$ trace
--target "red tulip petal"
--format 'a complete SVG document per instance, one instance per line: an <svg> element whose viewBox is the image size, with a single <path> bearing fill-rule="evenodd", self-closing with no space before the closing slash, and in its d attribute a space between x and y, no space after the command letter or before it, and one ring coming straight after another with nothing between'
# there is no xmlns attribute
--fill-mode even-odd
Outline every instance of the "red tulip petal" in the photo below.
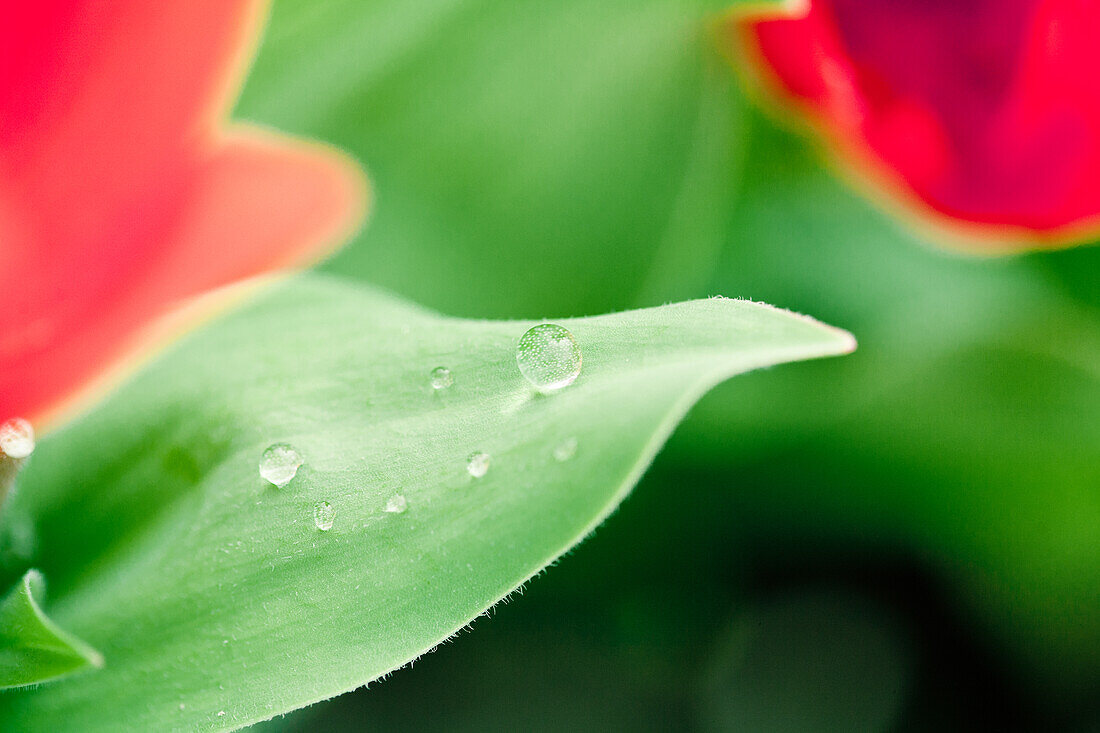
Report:
<svg viewBox="0 0 1100 733"><path fill-rule="evenodd" d="M132 345L137 331L183 299L221 285L310 258L344 234L361 213L364 185L354 165L334 152L257 131L218 132L218 116L225 106L257 19L257 3L241 0L130 1L109 3L75 2L26 3L0 26L0 67L9 81L0 90L0 314L0 415L39 415L98 374Z"/></svg>
<svg viewBox="0 0 1100 733"><path fill-rule="evenodd" d="M814 0L803 12L785 17L737 17L731 29L755 50L783 97L805 108L836 150L908 201L916 200L942 223L983 226L1002 243L1007 235L1030 245L1056 245L1083 236L1100 225L1100 86L1096 73L1100 52L1094 40L1100 32L1100 6L1075 0L933 0L925 3L908 0Z"/></svg>

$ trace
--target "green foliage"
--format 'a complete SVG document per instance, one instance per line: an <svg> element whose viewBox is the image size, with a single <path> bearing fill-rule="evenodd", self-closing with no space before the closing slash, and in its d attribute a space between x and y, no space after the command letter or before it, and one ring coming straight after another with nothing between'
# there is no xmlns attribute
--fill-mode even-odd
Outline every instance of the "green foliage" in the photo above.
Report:
<svg viewBox="0 0 1100 733"><path fill-rule="evenodd" d="M0 602L0 689L25 686L48 681L79 671L102 666L103 661L100 654L53 623L42 611L39 600L44 593L44 581L40 573L30 569Z"/></svg>
<svg viewBox="0 0 1100 733"><path fill-rule="evenodd" d="M1099 482L1100 248L992 260L948 253L841 184L806 139L780 129L744 99L715 30L724 3L685 0L513 2L337 0L323 3L278 2L237 115L344 146L365 162L376 191L373 220L324 270L390 288L446 313L483 317L584 314L727 292L810 312L859 334L863 348L852 358L753 374L713 391L683 424L648 484L575 563L534 587L539 603L515 604L513 631L497 623L433 660L436 675L374 721L440 721L417 704L427 696L491 699L466 717L472 730L499 725L497 710L521 697L539 720L578 724L645 722L643 711L687 709L700 658L711 658L723 619L741 602L729 565L887 554L916 562L943 581L982 639L994 638L1021 675L1040 674L1052 693L1092 692L1100 675ZM111 727L119 714L134 728L230 727L338 693L406 661L457 628L559 553L618 501L692 397L733 370L738 352L718 311L690 323L626 323L637 314L576 322L586 359L581 381L561 394L500 407L521 385L507 353L524 325L447 321L373 295L307 279L189 341L92 415L42 445L5 520L34 522L37 553L7 567L8 585L32 562L51 578L51 616L107 653L106 669L0 697L0 728ZM268 488L255 476L258 453L274 439L298 444L308 461L286 490ZM470 482L461 463L475 446L494 454L488 477ZM330 533L312 530L311 505L323 493L338 511ZM426 372L439 362L457 374L452 391L430 395ZM581 439L574 461L557 465L546 450L571 434ZM891 689L868 704L867 720L884 721L898 702ZM900 672L884 650L880 667L853 661L850 676ZM406 515L382 516L383 501L400 489L410 500ZM723 698L752 702L752 678ZM547 673L523 682L515 659ZM726 721L746 714L716 705L709 712ZM691 308L741 307L708 300ZM593 341L615 347L594 357Z"/></svg>
<svg viewBox="0 0 1100 733"><path fill-rule="evenodd" d="M1095 551L1100 512L1095 490L1100 480L1100 382L1100 291L1083 292L1050 271L1069 258L1100 275L1100 251L1040 254L1004 259L969 257L938 250L834 180L801 141L757 117L751 135L758 142L745 162L745 174L756 183L742 191L722 261L713 273L710 287L781 303L843 325L860 336L861 351L840 368L780 373L718 391L701 405L674 443L678 463L770 489L737 496L744 532L761 538L780 516L790 531L821 536L824 543L886 544L914 555L952 585L961 606L1016 657L1017 674L1081 692L1100 676L1100 616L1087 610L1100 608L1100 554Z"/></svg>
<svg viewBox="0 0 1100 733"><path fill-rule="evenodd" d="M734 524L711 529L766 549L783 533L817 537L806 557L829 549L889 546L921 562L950 583L959 605L1012 655L1021 675L1039 674L1057 688L1093 689L1100 676L1100 561L1094 529L1100 525L1097 360L1100 325L1100 248L993 259L951 253L844 186L808 140L783 130L744 99L715 34L715 5L675 0L535 4L446 2L430 11L395 2L344 2L318 9L276 2L267 40L242 98L240 115L332 141L358 154L370 170L379 198L372 224L326 268L343 275L378 282L446 312L491 316L616 309L723 292L778 303L844 326L860 336L862 349L850 360L751 376L705 398L671 444L669 482L653 491L679 492L687 470L715 489L715 499L730 507ZM652 517L629 528L639 537L650 531ZM702 530L686 525L674 544ZM730 542L724 553L748 551Z"/></svg>
<svg viewBox="0 0 1100 733"><path fill-rule="evenodd" d="M549 3L436 1L420 2L342 0L328 3L276 3L261 52L235 112L239 116L334 142L363 161L378 197L371 220L359 239L323 267L331 271L360 276L448 313L486 317L535 317L549 312L584 314L662 302L675 290L699 291L721 248L739 175L743 105L727 62L717 51L717 3L691 0L571 0Z"/></svg>
<svg viewBox="0 0 1100 733"><path fill-rule="evenodd" d="M29 731L69 727L85 731L185 727L234 728L339 694L409 662L460 629L588 534L624 498L688 407L715 383L740 372L787 361L847 352L855 345L849 335L806 318L745 301L713 299L601 317L563 320L579 342L584 362L580 379L557 395L539 395L519 376L514 345L531 323L456 320L435 315L361 287L314 275L270 291L261 300L194 335L150 366L102 406L41 444L12 501L11 512L35 525L38 550L28 559L52 580L54 617L104 651L104 670L0 697L0 728ZM262 451L275 441L292 444L306 460L294 480L281 490L262 481L256 468ZM466 471L467 456L478 449L492 456L488 475L473 479ZM336 508L331 531L315 528L312 507L321 500ZM440 364L452 370L454 385L433 392L428 375ZM576 455L559 461L553 449L576 438ZM382 511L395 493L408 499L402 514Z"/></svg>

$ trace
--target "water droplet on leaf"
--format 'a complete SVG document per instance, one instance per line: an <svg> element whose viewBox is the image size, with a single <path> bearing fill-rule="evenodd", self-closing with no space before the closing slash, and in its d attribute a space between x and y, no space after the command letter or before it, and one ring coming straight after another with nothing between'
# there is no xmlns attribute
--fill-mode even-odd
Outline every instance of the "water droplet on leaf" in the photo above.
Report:
<svg viewBox="0 0 1100 733"><path fill-rule="evenodd" d="M270 446L263 452L259 466L259 471L262 478L280 488L286 486L295 476L299 467L303 464L303 460L299 453L291 445L284 443L277 443Z"/></svg>
<svg viewBox="0 0 1100 733"><path fill-rule="evenodd" d="M329 531L333 525L335 514L335 510L329 502L325 501L315 503L313 511L314 523L317 529L323 531Z"/></svg>
<svg viewBox="0 0 1100 733"><path fill-rule="evenodd" d="M469 454L467 461L467 471L469 475L475 478L484 477L489 469L490 461L490 455L480 451Z"/></svg>
<svg viewBox="0 0 1100 733"><path fill-rule="evenodd" d="M535 388L544 393L556 391L572 384L580 373L582 361L580 350L573 335L564 327L554 324L541 324L528 330L520 339L517 345L516 359L520 372Z"/></svg>
<svg viewBox="0 0 1100 733"><path fill-rule="evenodd" d="M430 375L430 381L431 387L435 390L442 390L450 387L453 383L453 377L450 370L446 367L441 366L433 369Z"/></svg>
<svg viewBox="0 0 1100 733"><path fill-rule="evenodd" d="M575 437L570 437L563 441L554 448L553 453L554 459L559 462L564 462L570 460L575 454L579 443Z"/></svg>
<svg viewBox="0 0 1100 733"><path fill-rule="evenodd" d="M394 494L387 502L383 510L384 512L397 514L404 513L407 509L407 500L402 494Z"/></svg>
<svg viewBox="0 0 1100 733"><path fill-rule="evenodd" d="M27 420L20 418L11 418L0 425L0 451L14 459L22 459L27 457L35 450L35 436L33 427Z"/></svg>

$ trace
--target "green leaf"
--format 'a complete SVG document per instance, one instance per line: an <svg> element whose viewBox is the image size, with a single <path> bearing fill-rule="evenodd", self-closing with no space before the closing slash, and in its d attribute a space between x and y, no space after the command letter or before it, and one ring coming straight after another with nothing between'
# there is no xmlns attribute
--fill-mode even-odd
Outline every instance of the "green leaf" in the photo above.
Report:
<svg viewBox="0 0 1100 733"><path fill-rule="evenodd" d="M88 416L42 443L13 501L37 523L39 552L33 561L55 580L57 617L95 639L112 662L102 673L0 698L0 727L33 730L190 727L232 729L353 689L419 656L478 616L591 532L626 495L684 412L707 388L733 374L782 362L848 352L855 345L848 333L760 304L718 298L600 317L562 320L579 341L584 361L580 379L557 395L538 396L518 374L514 344L531 323L449 319L328 278L301 279L186 340ZM295 479L281 490L263 482L256 468L263 449L274 442L291 443L306 460ZM488 474L476 480L466 472L466 457L476 450L491 454ZM331 531L315 528L312 508L321 500L336 509ZM452 370L454 386L433 393L428 374L440 364ZM400 492L409 504L403 515L383 512L387 500ZM571 438L578 442L574 458L557 461L553 449Z"/></svg>
<svg viewBox="0 0 1100 733"><path fill-rule="evenodd" d="M29 570L0 603L0 689L19 687L50 681L76 672L103 665L103 657L88 645L58 627L42 610L39 601L43 594L45 583L41 574L35 570Z"/></svg>
<svg viewBox="0 0 1100 733"><path fill-rule="evenodd" d="M357 156L366 166L379 198L370 226L323 268L361 277L448 313L488 317L536 316L548 312L583 314L667 302L670 291L700 292L722 245L739 173L743 103L717 39L717 24L730 3L711 0L572 0L518 5L510 0L421 2L340 0L323 3L275 2L265 38L235 114L288 131L324 138Z"/></svg>

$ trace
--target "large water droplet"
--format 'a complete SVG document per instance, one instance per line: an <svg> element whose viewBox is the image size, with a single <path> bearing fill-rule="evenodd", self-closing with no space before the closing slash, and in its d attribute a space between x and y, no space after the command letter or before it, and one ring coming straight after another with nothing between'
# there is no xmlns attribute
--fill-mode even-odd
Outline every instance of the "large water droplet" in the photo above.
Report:
<svg viewBox="0 0 1100 733"><path fill-rule="evenodd" d="M270 446L263 452L259 465L259 472L262 478L280 488L286 486L295 476L299 467L303 464L303 459L296 449L285 443L277 443Z"/></svg>
<svg viewBox="0 0 1100 733"><path fill-rule="evenodd" d="M441 366L433 369L430 375L430 381L431 387L435 390L442 390L451 387L454 381L450 370L446 367Z"/></svg>
<svg viewBox="0 0 1100 733"><path fill-rule="evenodd" d="M490 456L486 453L478 451L470 454L467 459L467 471L469 475L475 478L480 478L486 475L490 465Z"/></svg>
<svg viewBox="0 0 1100 733"><path fill-rule="evenodd" d="M12 418L0 425L0 450L8 456L14 459L22 459L28 457L35 450L35 436L33 427L27 420L20 418Z"/></svg>
<svg viewBox="0 0 1100 733"><path fill-rule="evenodd" d="M516 359L520 372L535 388L544 393L552 392L570 385L580 373L582 361L581 352L572 334L564 327L554 324L541 324L530 329L519 339L516 352Z"/></svg>
<svg viewBox="0 0 1100 733"><path fill-rule="evenodd" d="M559 462L564 462L570 460L575 454L579 443L575 437L570 437L563 441L554 448L553 453L554 459Z"/></svg>
<svg viewBox="0 0 1100 733"><path fill-rule="evenodd" d="M319 501L314 506L313 513L314 523L317 529L323 531L329 531L333 525L335 514L335 510L329 502L325 501Z"/></svg>
<svg viewBox="0 0 1100 733"><path fill-rule="evenodd" d="M397 514L404 513L407 509L407 500L402 494L394 494L387 502L383 509L383 512Z"/></svg>

